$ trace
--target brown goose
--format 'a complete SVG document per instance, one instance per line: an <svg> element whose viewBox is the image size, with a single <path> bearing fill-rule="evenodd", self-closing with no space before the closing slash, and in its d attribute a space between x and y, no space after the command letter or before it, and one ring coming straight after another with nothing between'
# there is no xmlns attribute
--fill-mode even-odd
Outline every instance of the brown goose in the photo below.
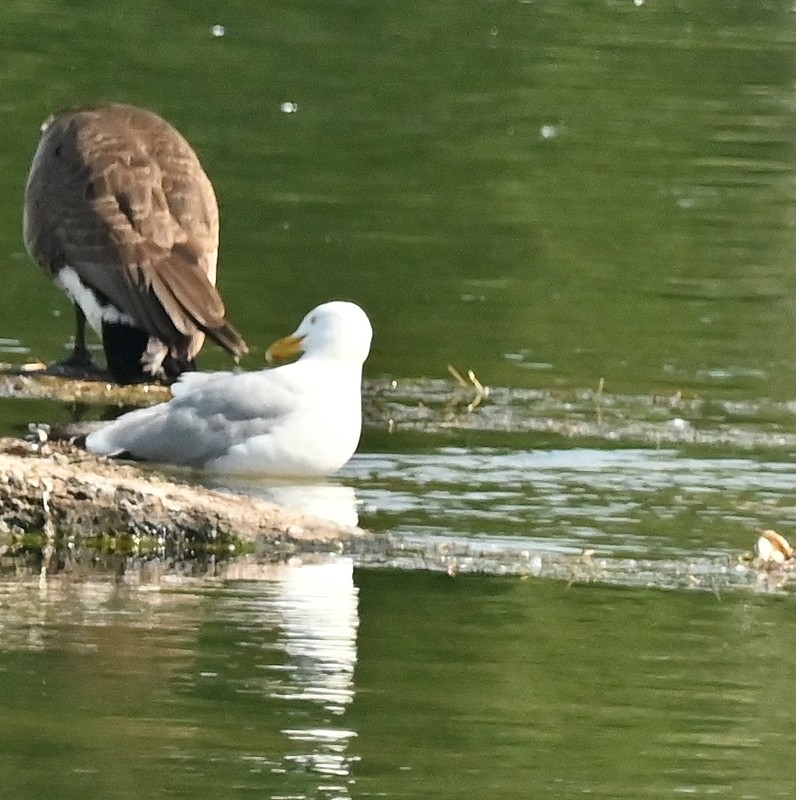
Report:
<svg viewBox="0 0 796 800"><path fill-rule="evenodd" d="M226 321L224 304L215 287L219 223L214 189L192 148L177 130L151 110L116 104L101 107L73 109L55 114L43 124L41 138L32 163L25 194L23 227L26 249L74 303L76 316L75 351L59 367L71 373L84 373L94 368L84 340L86 320L102 339L109 372L120 383L138 382L165 375L169 380L192 368L206 334L237 358L249 351L239 333Z"/></svg>

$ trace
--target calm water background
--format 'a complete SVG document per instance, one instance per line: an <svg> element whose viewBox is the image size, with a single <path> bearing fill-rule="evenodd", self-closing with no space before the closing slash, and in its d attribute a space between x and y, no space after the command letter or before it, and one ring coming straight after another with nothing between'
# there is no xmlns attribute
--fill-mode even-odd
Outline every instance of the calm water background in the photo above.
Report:
<svg viewBox="0 0 796 800"><path fill-rule="evenodd" d="M446 380L449 362L513 396L513 405L459 416L444 431L373 423L332 492L368 526L433 541L466 539L562 553L593 549L608 557L679 559L736 554L749 547L756 526L793 529L796 257L795 117L796 14L791 3L583 2L198 2L187 4L6 0L0 32L0 271L0 361L61 357L72 331L69 307L29 261L21 245L19 204L40 121L58 106L116 100L150 105L176 124L195 146L215 184L222 209L221 287L232 319L255 348L244 367L256 368L265 346L320 300L352 297L369 311L377 333L366 374L372 381L418 386L414 404L427 403L423 379ZM0 798L64 797L495 797L792 797L792 598L744 593L655 592L635 586L577 587L531 580L358 570L342 559L329 565L149 590L100 582L44 586L14 579L0 585ZM0 405L2 433L72 413L46 403ZM577 428L603 412L593 395L602 378L610 424L574 438L515 420L549 416ZM673 399L641 415L656 434L633 437L637 397ZM217 368L229 363L209 347L202 366Z"/></svg>

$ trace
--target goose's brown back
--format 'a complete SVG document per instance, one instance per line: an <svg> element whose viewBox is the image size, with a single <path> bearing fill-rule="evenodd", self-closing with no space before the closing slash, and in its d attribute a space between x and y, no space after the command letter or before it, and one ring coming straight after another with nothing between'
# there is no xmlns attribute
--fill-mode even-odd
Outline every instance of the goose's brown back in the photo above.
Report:
<svg viewBox="0 0 796 800"><path fill-rule="evenodd" d="M179 364L190 364L200 349L206 333L236 357L248 352L244 340L225 319L225 306L215 287L219 234L218 208L213 187L191 146L175 128L151 111L126 105L70 110L56 114L45 123L29 176L24 203L24 239L29 253L83 309L90 324L106 339L105 322L126 324L145 333L143 351L137 357L145 373L156 373L166 357ZM86 308L74 288L75 278L98 298L101 319L97 319L97 309Z"/></svg>

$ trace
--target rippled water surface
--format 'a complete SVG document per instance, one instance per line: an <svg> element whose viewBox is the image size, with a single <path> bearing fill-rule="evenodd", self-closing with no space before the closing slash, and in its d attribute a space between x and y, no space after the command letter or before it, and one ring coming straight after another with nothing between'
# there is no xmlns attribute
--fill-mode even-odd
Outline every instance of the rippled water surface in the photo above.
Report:
<svg viewBox="0 0 796 800"><path fill-rule="evenodd" d="M519 539L526 545L565 551L593 548L600 552L621 555L693 555L749 546L748 532L766 518L791 514L796 470L790 463L762 462L747 458L692 458L673 450L600 450L574 447L566 450L514 451L444 447L423 456L392 454L359 457L346 471L362 482L359 496L364 505L362 521L372 527L386 526L405 533Z"/></svg>
<svg viewBox="0 0 796 800"><path fill-rule="evenodd" d="M292 329L308 308L331 297L350 297L365 306L377 331L367 369L366 427L359 453L338 477L322 485L228 485L373 529L399 545L390 569L355 568L348 558L276 569L249 562L222 566L216 579L137 585L102 577L39 582L11 574L0 583L0 798L255 797L280 798L413 797L792 797L791 580L754 570L744 558L759 528L773 527L795 539L796 255L793 104L796 81L796 15L791 3L509 1L190 3L43 0L7 3L2 13L0 107L5 135L0 155L0 361L15 364L62 356L72 334L69 305L24 254L20 232L21 196L40 121L58 106L120 100L150 106L178 125L200 153L221 202L220 284L231 318L254 348L243 369L258 368L266 344ZM24 432L29 422L59 423L102 412L44 401L0 399L0 434ZM208 347L202 367L229 366L222 354Z"/></svg>

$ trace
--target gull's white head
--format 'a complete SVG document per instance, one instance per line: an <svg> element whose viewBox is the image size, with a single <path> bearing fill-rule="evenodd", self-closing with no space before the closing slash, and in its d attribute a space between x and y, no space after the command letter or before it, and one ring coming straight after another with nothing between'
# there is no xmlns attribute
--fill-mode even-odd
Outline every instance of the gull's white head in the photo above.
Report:
<svg viewBox="0 0 796 800"><path fill-rule="evenodd" d="M273 343L267 350L267 359L279 360L293 357L300 354L312 357L322 357L352 364L361 365L368 356L372 337L372 327L366 314L357 304L345 301L333 301L319 305L306 315L294 333Z"/></svg>

